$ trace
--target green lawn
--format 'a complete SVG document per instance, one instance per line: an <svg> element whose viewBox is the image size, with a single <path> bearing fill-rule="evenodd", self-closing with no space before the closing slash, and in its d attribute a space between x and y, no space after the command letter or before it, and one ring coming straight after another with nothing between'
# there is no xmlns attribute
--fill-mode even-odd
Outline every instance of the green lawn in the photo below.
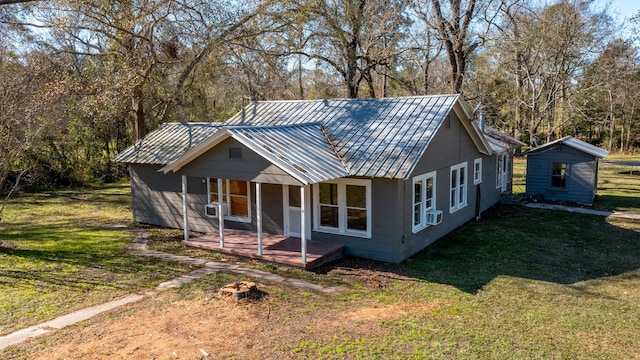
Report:
<svg viewBox="0 0 640 360"><path fill-rule="evenodd" d="M400 265L348 258L311 272L251 264L269 270L330 285L340 284L345 290L334 295L311 292L279 284L260 285L267 291L266 300L242 305L245 325L246 337L219 332L223 342L237 345L228 358L273 358L374 359L640 359L637 349L640 342L640 221L507 206L499 206L483 214L481 221L468 223ZM12 201L0 226L0 321L3 333L154 284L188 270L185 265L161 263L125 253L133 234L101 227L105 223L130 220L128 187L123 185L23 196ZM178 289L167 291L126 308L5 350L0 357L37 358L72 341L87 341L95 328L122 320L142 324L151 317L171 314L176 303L192 300L191 306L201 314L226 308L224 304L212 305L211 295L219 285L238 279L238 275L220 273L199 279ZM617 207L632 206L640 200L635 180L604 173L607 182L599 193ZM154 246L169 251L220 259L219 255L183 249L179 243L180 231L153 229ZM192 325L206 324L210 313ZM117 350L118 346L105 344L103 351ZM198 337L181 344L198 344ZM250 339L258 347L243 346ZM235 320L226 319L232 328ZM138 319L135 314L147 314Z"/></svg>
<svg viewBox="0 0 640 360"><path fill-rule="evenodd" d="M183 264L161 262L155 259L143 258L128 254L126 250L134 236L133 232L106 228L102 225L115 222L128 224L131 220L130 205L130 194L128 183L111 186L57 191L49 193L24 194L11 200L4 212L0 227L0 334L5 334L87 306L98 304L140 289L151 287L189 269Z"/></svg>
<svg viewBox="0 0 640 360"><path fill-rule="evenodd" d="M610 220L594 216L512 207L501 207L486 214L481 222L471 222L402 264L396 271L408 276L409 281L394 281L388 289L345 295L349 300L347 307L356 307L367 299L375 298L379 306L406 303L417 310L391 320L379 320L377 328L364 337L338 333L332 338L306 342L297 348L304 358L384 358L441 359L445 358L500 359L625 359L638 358L637 346L640 342L640 221ZM422 312L420 304L435 303L439 305L436 309Z"/></svg>

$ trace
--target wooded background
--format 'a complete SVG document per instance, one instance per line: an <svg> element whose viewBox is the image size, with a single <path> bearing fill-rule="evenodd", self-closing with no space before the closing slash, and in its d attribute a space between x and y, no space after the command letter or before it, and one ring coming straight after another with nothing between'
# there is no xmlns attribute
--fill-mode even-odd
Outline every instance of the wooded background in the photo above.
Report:
<svg viewBox="0 0 640 360"><path fill-rule="evenodd" d="M481 102L490 124L529 143L535 135L539 144L570 134L614 152L632 152L640 146L640 66L638 59L640 13L625 23L618 23L603 2L588 1L460 0L88 0L27 1L12 0L0 6L0 189L7 197L20 181L24 188L39 188L96 181L113 181L125 174L127 169L109 160L116 154L164 121L223 121L252 100L303 99L351 97L379 97L451 93L462 93L472 106Z"/></svg>

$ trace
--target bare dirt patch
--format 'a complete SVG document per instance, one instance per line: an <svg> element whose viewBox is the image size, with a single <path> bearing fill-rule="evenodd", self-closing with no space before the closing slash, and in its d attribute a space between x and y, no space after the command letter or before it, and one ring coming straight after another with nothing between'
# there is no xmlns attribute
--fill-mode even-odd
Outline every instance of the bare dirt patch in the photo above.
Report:
<svg viewBox="0 0 640 360"><path fill-rule="evenodd" d="M183 294L179 291L167 291L151 295L141 301L96 317L85 322L28 341L13 349L11 354L30 359L261 359L291 359L305 356L294 351L301 342L316 341L321 343L337 336L354 337L387 333L388 329L380 327L379 320L395 319L416 311L431 312L440 305L436 303L426 303L420 308L410 305L387 304L379 305L374 301L347 301L335 294L329 295L303 291L278 285L259 284L258 288L266 294L261 300L244 299L236 301L218 296L216 289Z"/></svg>

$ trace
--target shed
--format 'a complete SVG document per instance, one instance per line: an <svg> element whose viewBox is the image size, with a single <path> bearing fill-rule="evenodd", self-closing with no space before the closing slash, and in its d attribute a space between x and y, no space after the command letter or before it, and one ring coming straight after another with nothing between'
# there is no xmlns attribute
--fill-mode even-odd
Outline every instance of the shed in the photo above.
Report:
<svg viewBox="0 0 640 360"><path fill-rule="evenodd" d="M526 196L553 202L573 202L584 205L592 205L597 191L598 175L598 160L608 156L608 152L600 148L573 137L568 136L527 151Z"/></svg>

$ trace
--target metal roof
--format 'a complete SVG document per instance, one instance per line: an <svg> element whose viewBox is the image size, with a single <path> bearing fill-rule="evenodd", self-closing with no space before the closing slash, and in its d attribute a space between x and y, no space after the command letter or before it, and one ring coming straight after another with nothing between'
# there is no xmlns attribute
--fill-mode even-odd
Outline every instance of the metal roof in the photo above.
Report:
<svg viewBox="0 0 640 360"><path fill-rule="evenodd" d="M221 123L164 123L131 146L116 156L112 159L117 162L144 164L152 164L165 165L175 160L191 148L200 143L216 132L221 127Z"/></svg>
<svg viewBox="0 0 640 360"><path fill-rule="evenodd" d="M350 173L336 153L325 135L323 126L319 124L305 124L301 125L275 126L260 127L250 126L231 127L223 129L235 139L303 183L310 184L343 177L350 175Z"/></svg>
<svg viewBox="0 0 640 360"><path fill-rule="evenodd" d="M326 128L329 139L353 176L392 178L404 178L408 177L438 129L461 96L455 94L450 95L369 99L343 99L300 101L274 101L254 102L228 120L227 124L236 125L265 126L299 124L320 122Z"/></svg>
<svg viewBox="0 0 640 360"><path fill-rule="evenodd" d="M487 125L485 125L483 131L491 147L494 152L499 153L506 151L514 147L520 147L525 145L524 143L514 138L507 134Z"/></svg>
<svg viewBox="0 0 640 360"><path fill-rule="evenodd" d="M527 154L541 152L550 149L559 144L564 144L572 148L599 158L606 158L608 155L608 151L605 150L578 139L571 136L568 136L563 138L555 140L528 151Z"/></svg>
<svg viewBox="0 0 640 360"><path fill-rule="evenodd" d="M485 135L481 134L477 124L469 119L468 110L460 94L372 99L344 99L297 101L262 101L249 104L225 123L209 123L165 124L113 159L120 162L157 164L166 165L161 171L175 171L210 148L216 146L224 137L231 136L303 182L312 183L347 176L355 176L389 178L408 178L439 128L454 110L481 152L489 155L492 151Z"/></svg>

